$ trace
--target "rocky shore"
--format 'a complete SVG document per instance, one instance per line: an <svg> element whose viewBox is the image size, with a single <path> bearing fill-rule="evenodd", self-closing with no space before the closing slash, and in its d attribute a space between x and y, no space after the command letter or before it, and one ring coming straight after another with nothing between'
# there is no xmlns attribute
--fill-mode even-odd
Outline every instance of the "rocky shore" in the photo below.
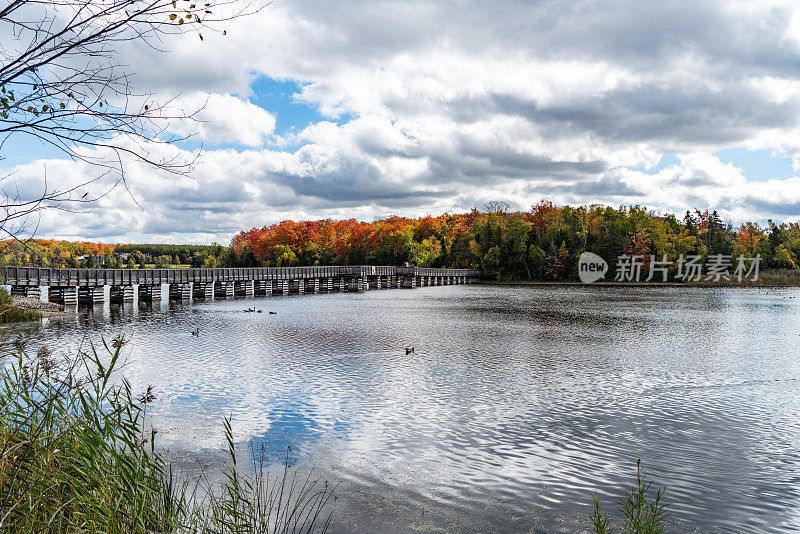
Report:
<svg viewBox="0 0 800 534"><path fill-rule="evenodd" d="M18 308L38 311L44 317L63 317L75 315L77 313L73 311L65 311L64 306L55 303L45 302L34 298L15 295L13 297L13 305Z"/></svg>

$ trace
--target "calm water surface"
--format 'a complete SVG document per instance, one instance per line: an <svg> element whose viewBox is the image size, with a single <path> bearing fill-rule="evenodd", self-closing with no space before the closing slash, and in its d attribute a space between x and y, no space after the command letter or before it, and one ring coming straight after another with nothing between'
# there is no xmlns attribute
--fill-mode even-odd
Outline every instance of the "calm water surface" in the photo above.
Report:
<svg viewBox="0 0 800 534"><path fill-rule="evenodd" d="M94 307L77 318L52 321L32 331L33 342L67 352L86 341L123 333L130 336L125 373L138 391L154 384L153 423L174 461L189 472L201 465L217 466L223 457L222 416L231 414L237 439L243 444L252 440L278 462L289 446L297 469L314 468L320 477L340 483L334 518L335 532L407 532L428 529L452 532L585 532L591 491L597 490L608 508L632 482L637 457L655 480L666 485L672 532L781 532L800 529L800 289L747 289L451 286L345 294L268 298L175 305ZM264 313L242 313L253 304Z"/></svg>

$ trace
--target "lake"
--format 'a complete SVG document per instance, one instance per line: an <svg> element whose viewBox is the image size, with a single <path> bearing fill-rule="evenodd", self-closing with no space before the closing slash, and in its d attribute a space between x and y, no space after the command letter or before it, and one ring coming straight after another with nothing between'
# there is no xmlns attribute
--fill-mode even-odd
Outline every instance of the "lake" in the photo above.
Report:
<svg viewBox="0 0 800 534"><path fill-rule="evenodd" d="M126 334L124 374L139 392L152 383L157 399L149 409L161 444L185 474L207 465L213 470L224 457L223 416L229 415L241 449L250 439L277 463L289 452L292 467L338 483L333 532L584 532L591 509L590 491L597 491L607 510L634 481L637 457L657 484L665 484L672 532L783 532L800 529L800 289L677 288L469 285L174 304L93 307L76 317L50 321L39 327L2 327L8 338L21 328L30 332L33 347L44 344L67 354L83 343ZM250 305L264 313L242 313Z"/></svg>

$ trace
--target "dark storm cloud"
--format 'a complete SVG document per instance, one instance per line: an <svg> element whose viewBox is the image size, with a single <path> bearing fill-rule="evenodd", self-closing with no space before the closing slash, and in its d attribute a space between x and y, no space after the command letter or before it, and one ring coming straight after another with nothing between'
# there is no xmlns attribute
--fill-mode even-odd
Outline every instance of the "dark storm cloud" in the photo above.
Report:
<svg viewBox="0 0 800 534"><path fill-rule="evenodd" d="M343 158L336 161L336 169L328 169L307 175L300 175L288 173L275 173L276 183L289 188L299 196L317 198L339 205L355 205L365 202L399 202L406 201L410 204L414 204L413 199L428 196L429 192L412 189L408 184L399 184L383 179L379 170L368 162L356 159Z"/></svg>

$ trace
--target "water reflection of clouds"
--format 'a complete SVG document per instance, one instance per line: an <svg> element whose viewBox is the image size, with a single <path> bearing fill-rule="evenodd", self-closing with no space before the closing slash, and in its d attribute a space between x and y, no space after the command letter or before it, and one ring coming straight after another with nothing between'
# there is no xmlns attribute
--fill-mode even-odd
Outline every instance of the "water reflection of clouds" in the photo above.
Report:
<svg viewBox="0 0 800 534"><path fill-rule="evenodd" d="M312 406L294 399L274 408L264 415L268 428L265 432L251 436L246 443L253 452L256 458L262 458L268 463L277 463L288 461L289 465L293 465L302 460L309 460L314 449L315 444L327 434L331 437L341 436L350 428L345 418L341 417L331 420L326 417L321 418L315 417Z"/></svg>

